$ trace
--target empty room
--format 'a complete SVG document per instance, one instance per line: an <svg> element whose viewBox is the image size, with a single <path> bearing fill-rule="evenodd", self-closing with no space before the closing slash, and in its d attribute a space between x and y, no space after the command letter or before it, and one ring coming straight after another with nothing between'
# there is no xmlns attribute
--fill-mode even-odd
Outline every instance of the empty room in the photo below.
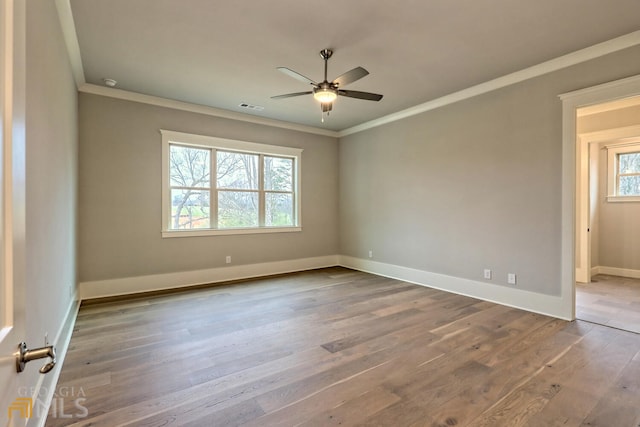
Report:
<svg viewBox="0 0 640 427"><path fill-rule="evenodd" d="M636 0L451 1L347 2L175 0L0 0L0 99L1 125L0 426L479 426L640 426L640 3Z"/></svg>

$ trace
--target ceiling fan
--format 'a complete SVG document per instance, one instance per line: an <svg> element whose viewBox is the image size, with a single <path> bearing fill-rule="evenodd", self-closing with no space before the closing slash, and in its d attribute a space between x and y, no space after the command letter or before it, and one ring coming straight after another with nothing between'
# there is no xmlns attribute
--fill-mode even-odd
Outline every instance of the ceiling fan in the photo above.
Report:
<svg viewBox="0 0 640 427"><path fill-rule="evenodd" d="M338 96L342 96L373 101L380 101L384 95L366 92L347 90L341 88L364 77L370 73L362 67L357 67L341 75L329 83L327 79L327 67L328 61L334 52L330 49L322 49L320 55L324 61L324 79L321 83L317 83L309 78L286 67L278 67L277 69L287 75L308 84L312 85L313 89L310 91L291 93L270 97L273 99L277 99L293 97L311 94L321 105L322 112L328 114L332 109L333 103Z"/></svg>

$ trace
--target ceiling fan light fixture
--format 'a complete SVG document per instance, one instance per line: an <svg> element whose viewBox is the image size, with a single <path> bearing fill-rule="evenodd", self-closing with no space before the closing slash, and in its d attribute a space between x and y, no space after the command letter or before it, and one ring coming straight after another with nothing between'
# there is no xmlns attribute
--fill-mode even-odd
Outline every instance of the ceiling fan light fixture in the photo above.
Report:
<svg viewBox="0 0 640 427"><path fill-rule="evenodd" d="M321 103L332 103L337 97L337 93L335 89L329 88L319 88L315 90L313 95L315 99Z"/></svg>

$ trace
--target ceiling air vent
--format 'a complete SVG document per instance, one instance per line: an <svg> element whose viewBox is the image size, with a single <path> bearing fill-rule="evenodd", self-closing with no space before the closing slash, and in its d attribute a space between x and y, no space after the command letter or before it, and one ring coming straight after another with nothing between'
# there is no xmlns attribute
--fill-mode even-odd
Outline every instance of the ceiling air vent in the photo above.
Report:
<svg viewBox="0 0 640 427"><path fill-rule="evenodd" d="M264 108L263 106L259 106L246 103L242 102L244 103L239 104L239 107L246 109L258 111L260 111L264 110Z"/></svg>

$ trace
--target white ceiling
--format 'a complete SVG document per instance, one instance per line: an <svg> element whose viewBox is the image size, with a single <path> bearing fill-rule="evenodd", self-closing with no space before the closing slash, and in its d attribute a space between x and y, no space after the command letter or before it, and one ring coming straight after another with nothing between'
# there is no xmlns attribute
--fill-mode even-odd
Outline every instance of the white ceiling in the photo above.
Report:
<svg viewBox="0 0 640 427"><path fill-rule="evenodd" d="M239 112L248 112L238 106L243 102L264 107L263 111L248 111L256 116L337 131L352 127L626 34L640 30L640 0L399 0L386 2L371 0L312 1L304 0L70 0L85 82L104 86L103 78L116 79L118 89ZM384 94L384 99L376 102L339 97L329 117L322 124L320 107L311 96L272 100L273 95L309 90L309 86L276 70L280 66L288 67L316 81L322 81L323 64L318 52L324 48L332 48L335 52L329 63L329 80L357 66L365 67L371 74L345 88Z"/></svg>

